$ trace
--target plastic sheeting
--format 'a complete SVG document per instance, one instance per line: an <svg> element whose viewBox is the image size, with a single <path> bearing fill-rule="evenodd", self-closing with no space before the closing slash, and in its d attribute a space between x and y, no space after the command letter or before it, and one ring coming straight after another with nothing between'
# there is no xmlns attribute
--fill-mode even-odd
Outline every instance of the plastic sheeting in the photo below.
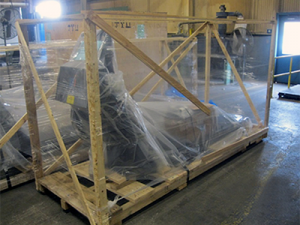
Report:
<svg viewBox="0 0 300 225"><path fill-rule="evenodd" d="M102 119L103 145L105 164L108 173L114 171L124 176L129 180L153 180L148 185L161 181L164 177L164 173L173 169L182 168L196 159L226 146L250 134L252 130L251 113L245 113L244 108L238 106L239 102L227 102L217 99L218 95L212 94L212 100L219 105L225 105L226 111L213 104L206 104L212 110L209 117L182 96L174 89L164 82L162 88L153 93L147 102L139 102L151 88L141 90L132 99L126 87L132 80L126 80L130 70L133 74L140 64L130 64L127 72L124 75L117 65L126 60L120 52L125 50L117 47L113 40L103 31L97 31L98 62ZM45 92L57 79L57 92L50 97L49 103L65 143L69 147L80 138L84 140L84 145L79 148L77 153L71 155L74 164L88 159L89 146L89 124L83 35L81 35L76 43L72 54L69 47L64 50L63 45L59 45L63 54L57 54L57 50L51 52L51 48L46 51L35 50L30 53L35 61ZM44 168L52 164L61 154L47 115L43 106L38 111L39 129ZM192 49L177 66L188 89L197 94L203 99L201 82L198 78L202 76L197 69L197 54ZM25 111L25 106L22 87L1 92L1 113L8 118L13 118L15 122ZM14 153L1 168L14 166L17 161L21 161L17 164L27 167L29 162L20 157L29 150L22 150L21 137L15 137L16 143L12 138L2 150ZM222 95L224 90L232 88L236 90L235 82L229 84L215 85L217 92ZM168 41L171 51L181 44L182 41ZM1 134L8 131L4 123L10 119L4 119L1 123L5 129ZM141 42L135 43L145 46L148 42L147 37ZM22 135L29 141L29 132L22 131ZM53 55L58 55L60 60L51 61ZM177 73L172 71L172 76L177 80ZM233 92L228 99L238 96ZM170 62L165 68L166 70L171 66ZM22 59L23 66L27 63ZM36 93L36 100L40 95ZM199 83L201 88L196 89ZM177 55L174 60L179 59ZM146 76L147 72L141 75ZM242 112L242 116L237 114ZM16 160L12 160L15 156Z"/></svg>
<svg viewBox="0 0 300 225"><path fill-rule="evenodd" d="M125 87L122 74L116 67L116 59L112 39L102 31L97 31L97 38L98 56L99 62L98 67L99 73L102 126L106 167L124 176L128 179L153 179L168 168L181 167L207 152L212 144L217 144L222 147L235 141L248 134L252 129L251 119L227 114L216 106L211 106L212 114L208 116L187 101L151 102L137 103L131 97ZM83 139L89 142L89 126L87 102L87 97L83 35L81 35L72 54L70 62L62 65L58 78L58 86L56 94L56 100L72 105L71 119L77 134Z"/></svg>

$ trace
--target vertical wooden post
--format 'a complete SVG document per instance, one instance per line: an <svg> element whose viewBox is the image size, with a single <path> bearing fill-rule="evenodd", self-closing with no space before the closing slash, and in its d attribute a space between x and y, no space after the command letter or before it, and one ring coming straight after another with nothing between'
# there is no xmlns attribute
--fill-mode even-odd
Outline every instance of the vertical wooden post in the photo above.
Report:
<svg viewBox="0 0 300 225"><path fill-rule="evenodd" d="M210 80L210 76L211 58L211 26L209 23L206 27L206 45L205 62L205 93L204 97L205 103L207 103L209 102L209 98Z"/></svg>
<svg viewBox="0 0 300 225"><path fill-rule="evenodd" d="M267 90L266 97L265 117L264 120L264 126L267 127L269 123L269 116L270 104L273 88L273 80L274 72L275 66L274 68L275 56L275 50L276 32L276 22L274 22L272 28L272 33L270 47L269 63L268 74Z"/></svg>
<svg viewBox="0 0 300 225"><path fill-rule="evenodd" d="M163 55L164 51L164 48L163 41L159 41L159 53L160 57L159 62L160 62L164 59ZM164 84L163 86L162 84L161 89L160 91L162 96L164 95L165 89Z"/></svg>
<svg viewBox="0 0 300 225"><path fill-rule="evenodd" d="M26 105L28 122L28 127L29 131L31 148L32 156L32 168L34 173L35 179L36 189L41 192L43 192L43 188L38 181L39 178L43 177L43 173L42 160L39 133L36 108L35 97L33 82L31 71L29 66L24 59L27 57L22 50L21 46L21 51L23 63L22 68L22 74L24 86L24 93ZM26 26L22 26L22 31L24 35L25 39L28 45L28 32ZM20 43L20 38L19 41Z"/></svg>
<svg viewBox="0 0 300 225"><path fill-rule="evenodd" d="M198 97L198 42L199 41L195 40L197 43L193 48L192 55L193 63L192 80L192 93L196 96Z"/></svg>
<svg viewBox="0 0 300 225"><path fill-rule="evenodd" d="M74 169L71 161L60 133L56 122L44 91L39 77L30 53L30 51L23 35L23 33L20 26L18 20L15 24L22 50L24 55L27 62L28 63L37 86L42 99L50 121L52 127L59 145L62 152L71 176L75 187L81 201L83 207L86 212L86 216L88 217L89 221L92 225L95 225L95 223L86 199L79 182ZM29 118L29 113L28 116Z"/></svg>
<svg viewBox="0 0 300 225"><path fill-rule="evenodd" d="M89 113L90 135L91 148L93 163L93 172L95 191L96 199L95 203L96 209L96 219L99 224L109 224L107 202L108 204L106 189L105 168L105 164L103 152L102 126L101 119L100 91L99 79L98 64L97 50L96 29L96 25L88 19L84 19L84 37L85 47L86 69L87 90L88 102Z"/></svg>
<svg viewBox="0 0 300 225"><path fill-rule="evenodd" d="M178 67L176 65L174 69L177 76L178 80L182 86L186 88L186 86L183 79ZM165 39L164 44L168 54L169 56L171 53L171 51L166 40ZM176 63L175 62L173 58L171 60L172 64Z"/></svg>

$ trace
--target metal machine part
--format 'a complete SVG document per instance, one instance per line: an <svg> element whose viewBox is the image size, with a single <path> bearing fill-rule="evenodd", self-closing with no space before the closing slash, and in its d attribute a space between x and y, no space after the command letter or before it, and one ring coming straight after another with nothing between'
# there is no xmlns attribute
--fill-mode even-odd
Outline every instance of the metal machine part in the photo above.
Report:
<svg viewBox="0 0 300 225"><path fill-rule="evenodd" d="M243 17L242 13L238 12L239 11L233 12L226 12L226 8L225 5L220 5L219 10L220 8L220 12L216 12L216 17L218 18L222 18L226 19L229 16L235 16L239 19L243 19ZM219 24L218 29L220 36L223 37L226 35L227 25L228 24Z"/></svg>
<svg viewBox="0 0 300 225"><path fill-rule="evenodd" d="M126 168L127 172L127 176L135 176L138 174L153 173L157 172L159 158L154 154L155 150L155 146L151 145L151 141L141 118L140 113L134 101L129 97L124 85L122 78L117 70L116 58L113 49L113 42L110 36L101 30L97 30L97 37L99 69L100 94L102 117L102 125L103 139L105 144L106 168ZM71 60L60 68L56 96L56 100L72 105L71 116L72 124L81 138L88 141L89 139L89 121L87 99L87 91L85 65L83 34L82 34L72 54Z"/></svg>

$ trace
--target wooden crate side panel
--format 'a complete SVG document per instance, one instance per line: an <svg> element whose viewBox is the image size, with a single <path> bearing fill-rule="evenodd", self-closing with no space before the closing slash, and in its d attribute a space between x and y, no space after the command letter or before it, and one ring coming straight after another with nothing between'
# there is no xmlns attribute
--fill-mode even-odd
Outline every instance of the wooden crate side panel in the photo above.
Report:
<svg viewBox="0 0 300 225"><path fill-rule="evenodd" d="M280 12L300 12L300 1L298 0L280 0Z"/></svg>
<svg viewBox="0 0 300 225"><path fill-rule="evenodd" d="M252 14L251 19L264 20L276 20L276 14L279 10L279 0L266 0L262 1L256 0L252 0ZM272 28L272 24L255 24L257 25L252 25L250 30L254 33L265 34L267 34L267 30Z"/></svg>

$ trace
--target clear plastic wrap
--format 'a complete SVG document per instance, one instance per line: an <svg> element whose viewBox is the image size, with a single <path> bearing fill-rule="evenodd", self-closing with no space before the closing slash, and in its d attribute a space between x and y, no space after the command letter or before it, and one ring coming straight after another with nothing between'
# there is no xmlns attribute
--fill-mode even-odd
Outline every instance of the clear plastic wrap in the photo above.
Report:
<svg viewBox="0 0 300 225"><path fill-rule="evenodd" d="M271 36L261 35L253 35L247 31L247 33L242 34L242 45L233 34L229 34L222 38L222 40L232 60L255 107L256 108L261 120L264 121L265 113L266 94L268 74L269 59ZM237 114L251 118L256 124L257 122L237 81L229 63L221 49L216 38L212 37L211 41L210 94L210 99L217 105L228 113ZM205 45L206 37L203 35L198 35L198 75L199 91L198 93L199 99L204 99L205 67Z"/></svg>
<svg viewBox="0 0 300 225"><path fill-rule="evenodd" d="M0 90L0 128L1 132L0 139L7 133L26 112L26 108L22 75L21 63L25 71L25 64L24 59L22 56L14 66L20 69L13 71L16 73L10 73L11 89L8 85L8 76L3 75L4 82L2 82L4 90ZM30 47L31 51L31 55L33 59L38 72L41 76L44 90L48 90L56 81L60 65L68 61L75 44L76 43L67 40L44 43L31 43ZM8 171L9 169L14 167L23 172L31 170L31 153L29 133L27 122L3 145L1 152L1 159L0 170ZM52 129L49 125L49 120L47 114L43 105L37 109L39 129L39 135L43 160L44 169L53 163L61 154L54 134ZM56 114L57 121L62 132L66 145L71 145L77 137L71 128L70 113L70 106L59 102L55 101L50 97L48 101ZM41 97L35 86L35 99L37 100ZM76 162L80 157L72 155ZM87 153L84 152L83 159L87 159ZM11 67L9 72L12 72Z"/></svg>
<svg viewBox="0 0 300 225"><path fill-rule="evenodd" d="M212 114L208 116L189 102L172 100L174 96L169 96L169 102L147 102L137 103L131 97L125 87L123 79L122 72L118 71L113 41L105 32L98 30L97 35L97 43L99 64L98 68L99 73L102 125L105 161L107 168L124 176L128 179L143 179L152 180L161 176L160 172L185 165L210 150L209 146L218 142L218 146L222 147L239 139L251 131L252 125L249 119L227 114L216 106L211 106ZM74 128L82 139L89 141L89 128L85 66L84 43L82 34L75 47L69 62L61 66L58 78L58 85L56 95L56 100L72 105L71 118ZM195 74L192 60L188 60L188 66L184 74Z"/></svg>
<svg viewBox="0 0 300 225"><path fill-rule="evenodd" d="M216 70L212 70L210 90L210 103L204 103L212 111L209 116L190 102L174 88L156 75L133 96L129 93L151 70L136 59L102 30L97 30L97 51L102 128L96 128L102 131L106 178L110 181L111 174L118 174L126 181L142 181L143 187L128 190L127 194L120 197L116 194L109 199L109 208L144 188L155 186L173 176L176 171L185 171L187 167L196 160L238 141L252 134L257 127L255 119L224 57L218 56L221 61L211 59L211 68L216 67L221 75L221 79L213 77ZM46 57L38 57L41 51L37 52L35 63L45 91L57 81L56 92L48 99L54 117L67 149L80 139L85 143L79 147L75 153L70 154L73 165L85 161L90 165L89 173L78 173L78 175L93 181L92 156L90 149L90 138L85 56L84 41L84 35L81 34L72 51L68 47L69 57L50 62L51 48L46 51ZM205 39L198 41L194 40L180 51L172 60L162 66L174 78L200 99L204 101L204 64L201 58L204 50L197 46L202 45ZM48 168L60 157L61 152L53 132L47 115L43 106L38 109L38 117L43 167ZM159 64L175 49L184 42L186 38L149 38L145 37L132 40L132 43L141 49L155 62ZM255 57L247 55L247 63L253 60L253 67L248 66L243 80L247 90L254 90L250 96L258 95L258 101L254 100L254 105L261 109L265 107L265 99L260 96L265 95L266 77L263 71L252 72L257 65ZM221 55L220 50L213 42L212 49ZM63 164L59 169L63 171L68 168ZM35 56L35 52L31 52L31 56ZM262 68L266 66L262 61ZM37 92L36 99L40 96ZM157 89L153 88L157 83Z"/></svg>

